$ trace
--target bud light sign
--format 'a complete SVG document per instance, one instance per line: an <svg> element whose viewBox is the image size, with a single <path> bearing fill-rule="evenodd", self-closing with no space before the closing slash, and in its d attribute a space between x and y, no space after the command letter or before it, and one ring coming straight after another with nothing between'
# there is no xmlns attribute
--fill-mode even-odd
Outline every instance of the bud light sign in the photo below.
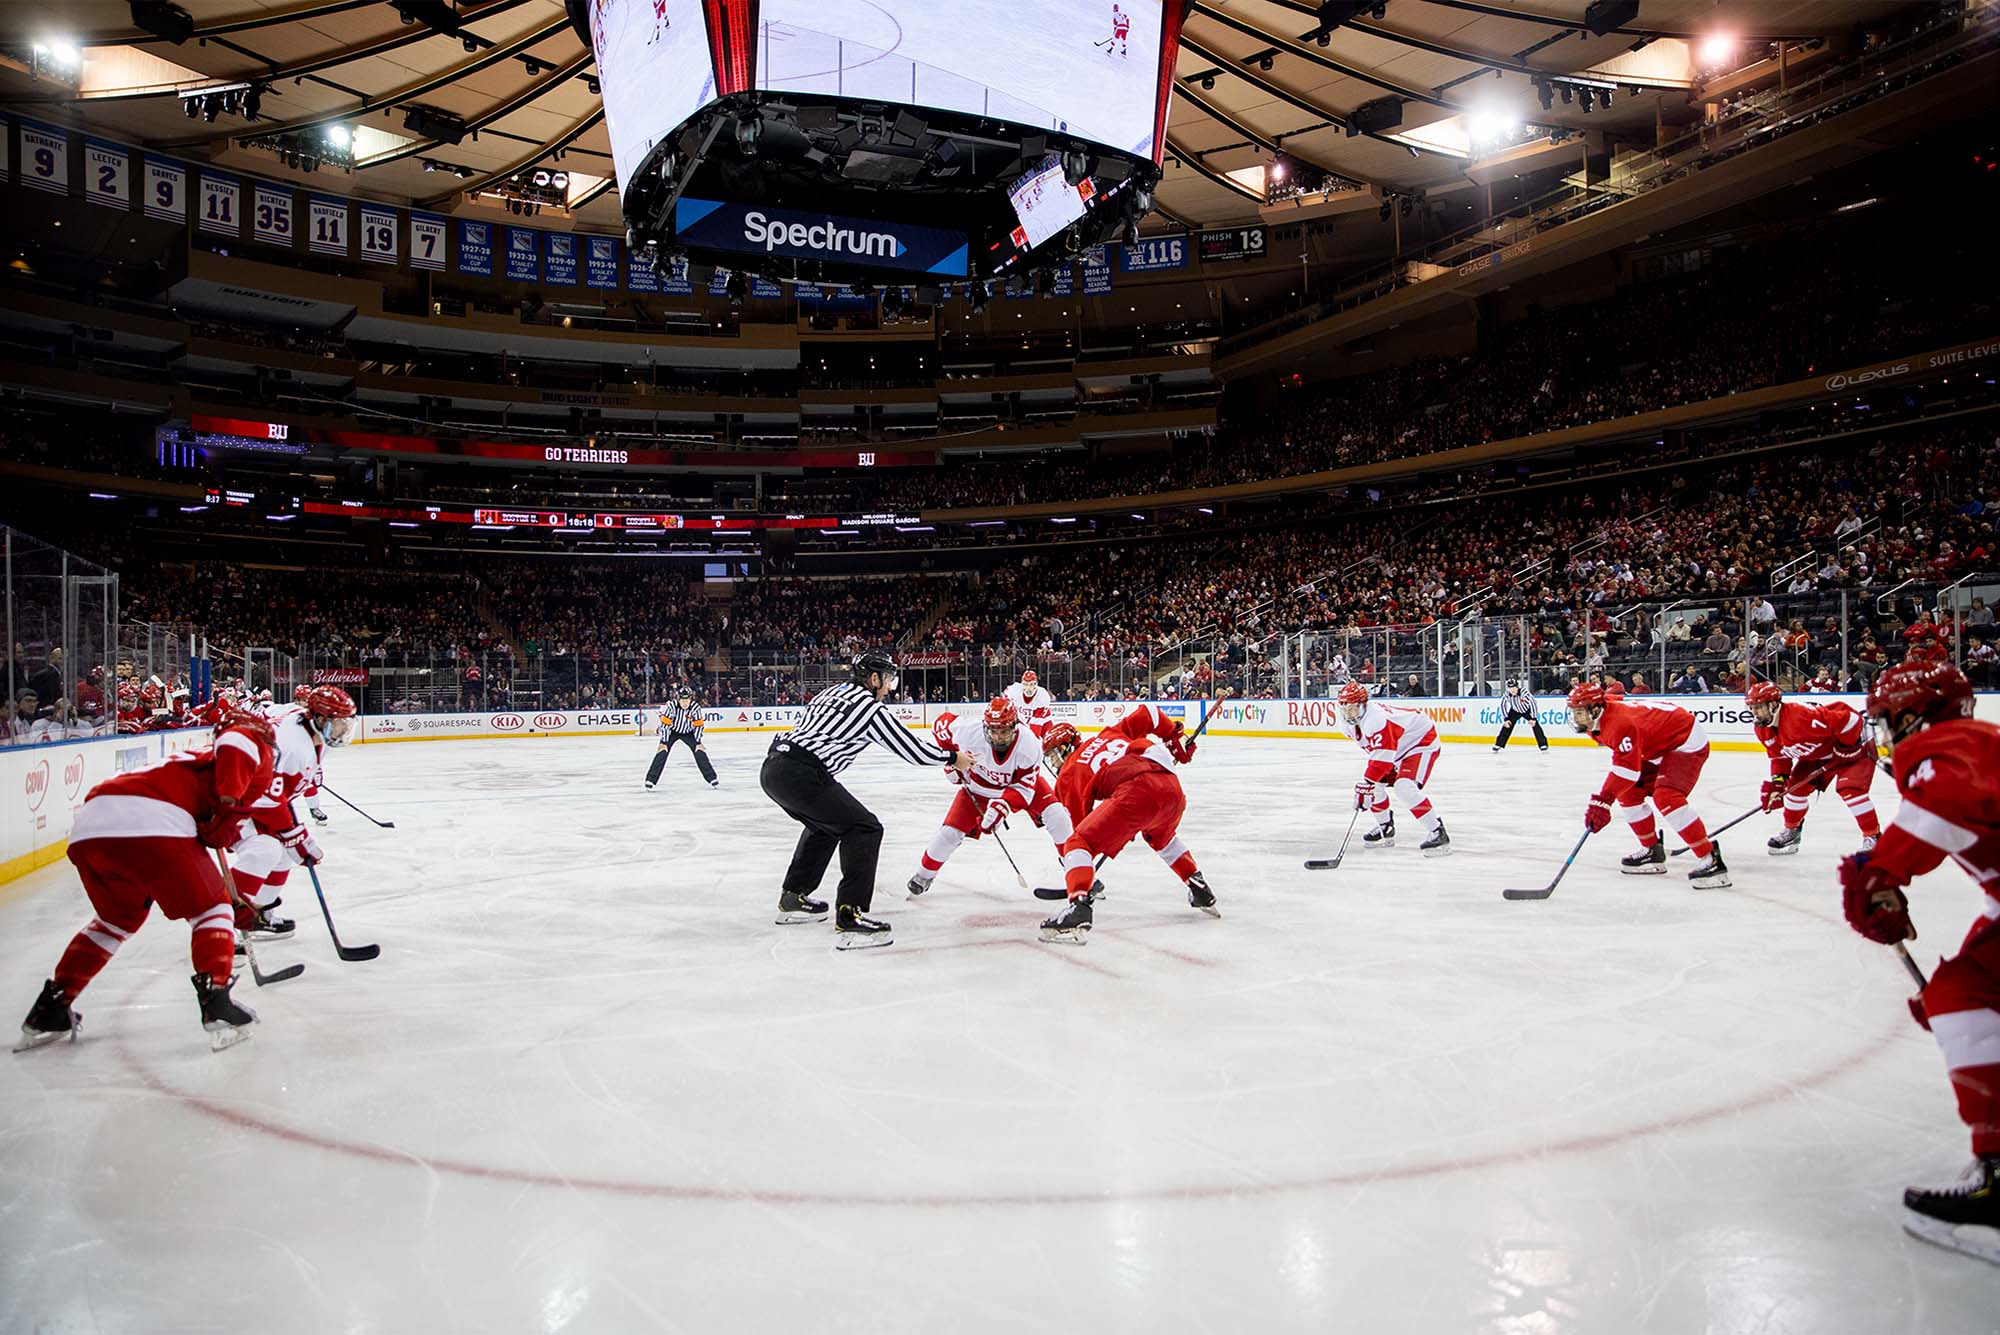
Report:
<svg viewBox="0 0 2000 1335"><path fill-rule="evenodd" d="M675 234L679 244L726 251L963 277L967 274L968 250L965 233L900 223L865 220L760 205L752 206L683 197L675 203Z"/></svg>

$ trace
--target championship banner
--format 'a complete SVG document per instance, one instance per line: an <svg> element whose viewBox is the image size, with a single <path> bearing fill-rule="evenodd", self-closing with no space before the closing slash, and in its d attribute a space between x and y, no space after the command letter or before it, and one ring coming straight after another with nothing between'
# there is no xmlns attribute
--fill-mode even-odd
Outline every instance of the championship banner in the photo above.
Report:
<svg viewBox="0 0 2000 1335"><path fill-rule="evenodd" d="M59 128L23 121L21 125L22 184L27 187L65 195L69 194L69 142L67 132Z"/></svg>
<svg viewBox="0 0 2000 1335"><path fill-rule="evenodd" d="M242 232L240 209L241 184L238 178L204 170L200 174L198 204L198 220L200 230L235 237Z"/></svg>
<svg viewBox="0 0 2000 1335"><path fill-rule="evenodd" d="M548 232L543 234L545 244L544 257L544 281L549 284L574 287L577 283L577 238L571 233Z"/></svg>
<svg viewBox="0 0 2000 1335"><path fill-rule="evenodd" d="M756 299L781 299L784 295L784 288L778 283L761 275L752 275L750 295Z"/></svg>
<svg viewBox="0 0 2000 1335"><path fill-rule="evenodd" d="M313 252L345 256L349 255L348 220L348 200L315 196L310 199L310 230L308 236L309 247Z"/></svg>
<svg viewBox="0 0 2000 1335"><path fill-rule="evenodd" d="M660 280L652 262L644 257L644 253L628 249L626 260L626 286L628 290L637 293L653 293L660 291Z"/></svg>
<svg viewBox="0 0 2000 1335"><path fill-rule="evenodd" d="M410 264L413 269L441 271L445 268L445 249L446 221L442 216L414 213L409 214L410 240Z"/></svg>
<svg viewBox="0 0 2000 1335"><path fill-rule="evenodd" d="M718 250L810 260L864 261L878 267L962 277L968 274L968 245L965 232L836 216L821 213L682 197L676 202L674 226L678 244Z"/></svg>
<svg viewBox="0 0 2000 1335"><path fill-rule="evenodd" d="M185 224L187 210L187 173L185 167L173 161L148 157L145 163L145 212L148 217Z"/></svg>
<svg viewBox="0 0 2000 1335"><path fill-rule="evenodd" d="M617 239L609 236L585 236L585 285L595 289L614 289L618 286Z"/></svg>
<svg viewBox="0 0 2000 1335"><path fill-rule="evenodd" d="M93 203L123 211L129 208L131 186L129 153L124 147L100 141L85 139L85 198Z"/></svg>
<svg viewBox="0 0 2000 1335"><path fill-rule="evenodd" d="M1108 246L1100 245L1085 249L1083 253L1083 285L1085 296L1107 296L1112 290L1112 270Z"/></svg>
<svg viewBox="0 0 2000 1335"><path fill-rule="evenodd" d="M373 262L396 264L401 256L398 238L397 215L393 210L363 203L359 209L359 221L362 257Z"/></svg>
<svg viewBox="0 0 2000 1335"><path fill-rule="evenodd" d="M490 224L461 219L458 230L458 250L457 265L459 273L471 276L491 277L493 272L493 230Z"/></svg>
<svg viewBox="0 0 2000 1335"><path fill-rule="evenodd" d="M667 274L662 280L660 290L666 294L684 296L693 295L693 287L687 273L687 263L684 255L673 259Z"/></svg>
<svg viewBox="0 0 2000 1335"><path fill-rule="evenodd" d="M253 238L259 241L288 248L293 247L295 232L295 208L293 192L276 184L259 181L254 184L251 221Z"/></svg>
<svg viewBox="0 0 2000 1335"><path fill-rule="evenodd" d="M1055 270L1051 292L1052 296L1058 298L1069 298L1074 296L1076 291L1075 268L1073 264L1065 262Z"/></svg>
<svg viewBox="0 0 2000 1335"><path fill-rule="evenodd" d="M1184 268L1189 261L1189 245L1186 233L1141 239L1136 245L1128 244L1121 247L1122 271L1126 273L1156 272Z"/></svg>
<svg viewBox="0 0 2000 1335"><path fill-rule="evenodd" d="M504 276L511 281L534 283L539 280L539 248L534 230L510 227L506 229L506 246Z"/></svg>

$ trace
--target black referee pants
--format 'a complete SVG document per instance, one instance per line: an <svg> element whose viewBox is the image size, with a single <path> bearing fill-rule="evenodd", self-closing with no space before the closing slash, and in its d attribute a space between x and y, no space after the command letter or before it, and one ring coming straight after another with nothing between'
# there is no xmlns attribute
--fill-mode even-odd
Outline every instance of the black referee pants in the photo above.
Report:
<svg viewBox="0 0 2000 1335"><path fill-rule="evenodd" d="M1530 723L1538 745L1543 749L1547 749L1548 741L1536 715L1510 715L1505 720L1493 744L1497 748L1505 747L1516 724L1524 720Z"/></svg>
<svg viewBox="0 0 2000 1335"><path fill-rule="evenodd" d="M767 755L760 772L760 784L767 795L803 827L782 888L799 896L816 892L837 847L842 867L836 903L864 913L870 910L883 827L878 819L808 753L780 741Z"/></svg>
<svg viewBox="0 0 2000 1335"><path fill-rule="evenodd" d="M665 741L660 744L650 765L646 781L649 785L657 783L673 747L676 742L684 742L693 754L696 763L705 781L712 783L716 782L716 774L705 751L701 747L694 733L670 732Z"/></svg>

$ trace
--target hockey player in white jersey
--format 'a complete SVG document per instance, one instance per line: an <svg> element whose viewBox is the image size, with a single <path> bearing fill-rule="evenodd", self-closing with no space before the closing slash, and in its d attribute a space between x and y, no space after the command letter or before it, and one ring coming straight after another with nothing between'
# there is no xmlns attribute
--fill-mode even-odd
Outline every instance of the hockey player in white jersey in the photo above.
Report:
<svg viewBox="0 0 2000 1335"><path fill-rule="evenodd" d="M1368 810L1374 818L1374 828L1362 838L1364 848L1392 848L1395 835L1390 789L1408 805L1412 815L1423 825L1427 836L1419 848L1426 857L1449 855L1452 848L1442 820L1435 812L1425 789L1441 749L1434 724L1418 711L1384 705L1372 699L1363 683L1349 681L1338 693L1339 710L1350 735L1367 757L1364 776L1356 786L1356 810Z"/></svg>
<svg viewBox="0 0 2000 1335"><path fill-rule="evenodd" d="M943 714L933 723L934 739L940 747L972 757L972 766L962 776L953 771L952 781L961 785L937 831L920 857L920 866L906 887L912 896L925 893L944 864L968 836L974 839L995 829L1008 815L1025 810L1049 835L1058 852L1075 831L1072 819L1043 772L1041 739L1029 728L1021 726L1020 714L1007 696L995 697L980 716Z"/></svg>
<svg viewBox="0 0 2000 1335"><path fill-rule="evenodd" d="M1014 707L1021 722L1039 739L1045 734L1053 719L1052 710L1053 698L1047 690L1040 686L1037 674L1031 669L1023 672L1020 680L1006 688L1003 695Z"/></svg>

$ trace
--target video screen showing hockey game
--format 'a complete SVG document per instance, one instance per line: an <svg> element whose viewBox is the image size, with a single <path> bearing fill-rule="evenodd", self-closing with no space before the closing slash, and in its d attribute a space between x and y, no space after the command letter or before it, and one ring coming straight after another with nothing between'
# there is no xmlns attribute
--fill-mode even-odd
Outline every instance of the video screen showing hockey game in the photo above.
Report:
<svg viewBox="0 0 2000 1335"><path fill-rule="evenodd" d="M755 40L757 89L895 103L991 117L1018 125L1067 133L1141 157L1152 157L1162 23L1162 0L951 0L766 0L758 9ZM657 142L713 97L715 85L700 7L694 0L595 0L591 27L620 187Z"/></svg>

